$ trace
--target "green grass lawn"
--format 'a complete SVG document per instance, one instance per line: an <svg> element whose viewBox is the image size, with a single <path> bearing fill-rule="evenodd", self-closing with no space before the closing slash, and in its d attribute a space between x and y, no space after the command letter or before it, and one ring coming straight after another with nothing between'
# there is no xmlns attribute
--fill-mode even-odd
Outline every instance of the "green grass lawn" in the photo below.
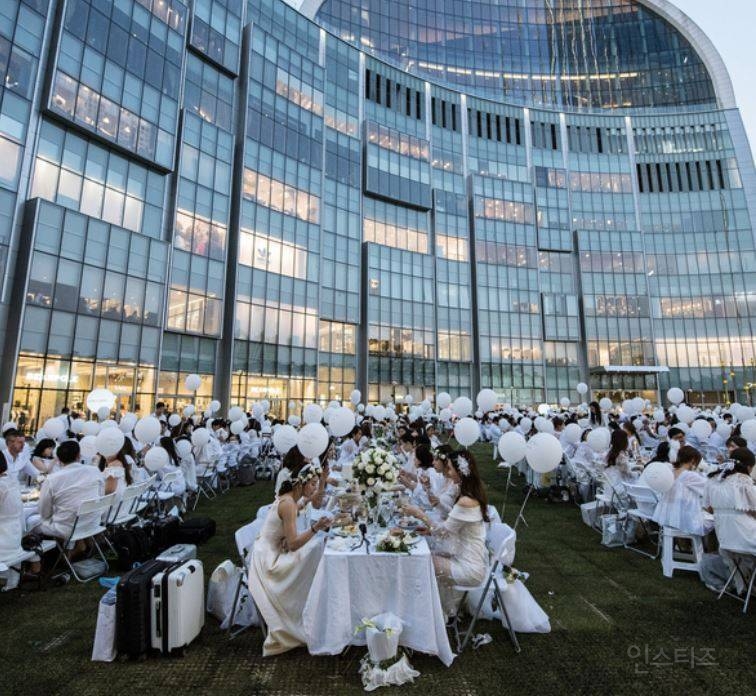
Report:
<svg viewBox="0 0 756 696"><path fill-rule="evenodd" d="M440 695L579 693L584 694L744 694L756 692L753 650L756 643L756 607L744 618L739 603L727 598L720 601L693 574L678 572L672 580L662 576L660 563L621 549L602 548L598 534L583 524L576 506L530 499L526 516L530 527L520 528L515 566L530 573L528 587L551 618L552 633L544 635L519 635L523 651L516 656L500 625L482 622L479 630L492 633L495 641L477 651L469 650L447 670L437 659L416 654L410 660L421 676L406 692ZM0 594L0 694L152 694L190 690L205 694L299 694L355 694L363 692L356 668L365 648L352 648L340 657L310 657L303 648L276 658L261 658L262 635L251 629L230 642L212 618L184 658L150 658L141 662L92 663L90 659L98 601L104 590L95 583L36 591L16 591ZM250 488L236 488L213 502L201 501L197 512L217 520L217 535L198 552L207 574L225 558L236 558L233 531L253 518L258 507L272 498L272 484L260 483ZM493 505L502 506L505 477L489 462L490 447L477 448ZM506 508L505 521L512 523L522 498L519 478ZM708 665L690 664L692 654L701 659L709 648Z"/></svg>

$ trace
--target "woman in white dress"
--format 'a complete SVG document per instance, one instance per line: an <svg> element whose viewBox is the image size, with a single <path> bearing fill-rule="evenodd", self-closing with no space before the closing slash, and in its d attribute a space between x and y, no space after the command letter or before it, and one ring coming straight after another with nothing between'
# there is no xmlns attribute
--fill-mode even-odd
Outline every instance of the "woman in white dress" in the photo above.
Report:
<svg viewBox="0 0 756 696"><path fill-rule="evenodd" d="M107 457L99 456L98 468L102 473L105 481L104 496L116 492L120 497L127 486L132 484L131 466L122 451L115 455Z"/></svg>
<svg viewBox="0 0 756 696"><path fill-rule="evenodd" d="M197 492L197 481L196 464L193 455L191 441L183 437L176 440L175 445L176 452L179 457L179 465L184 476L186 487L189 492Z"/></svg>
<svg viewBox="0 0 756 696"><path fill-rule="evenodd" d="M705 536L715 527L712 516L704 511L702 497L708 479L696 471L702 459L700 452L691 446L683 446L679 451L674 465L675 484L658 502L654 514L654 521L661 526L669 526L686 533Z"/></svg>
<svg viewBox="0 0 756 696"><path fill-rule="evenodd" d="M604 474L606 479L614 490L619 494L624 493L624 483L628 482L632 482L638 477L633 473L629 452L629 440L627 434L624 430L618 429L612 432L609 451L606 456Z"/></svg>
<svg viewBox="0 0 756 696"><path fill-rule="evenodd" d="M56 468L56 461L54 457L54 452L56 445L55 440L48 438L44 438L37 443L32 452L31 458L31 462L34 468L41 474L48 474L53 472Z"/></svg>
<svg viewBox="0 0 756 696"><path fill-rule="evenodd" d="M313 579L323 551L323 542L316 534L330 525L330 518L322 517L301 534L297 531L298 502L300 498L312 496L317 489L319 474L313 467L306 465L290 469L291 478L282 482L279 495L270 508L258 538L255 543L249 570L250 592L268 628L268 632L263 648L263 656L276 655L305 644L306 638L302 620L302 614Z"/></svg>
<svg viewBox="0 0 756 696"><path fill-rule="evenodd" d="M4 458L0 457L0 562L9 562L15 559L22 552L21 543L23 531L23 506L19 486L7 474L7 466Z"/></svg>
<svg viewBox="0 0 756 696"><path fill-rule="evenodd" d="M720 555L732 570L731 551L756 555L756 485L751 477L755 459L753 454L746 448L740 448L733 451L721 472L711 474L704 491L703 504L714 516L715 528L720 547ZM749 578L749 571L756 572L752 562L743 561L739 564L742 571ZM735 580L739 592L744 589L740 574L736 573Z"/></svg>
<svg viewBox="0 0 756 696"><path fill-rule="evenodd" d="M488 567L488 556L485 544L485 524L489 522L487 511L487 496L471 452L455 452L449 459L447 470L450 480L459 486L459 494L447 518L442 524L434 525L430 516L416 507L406 506L404 512L421 520L427 525L431 535L442 542L433 553L433 562L439 585L443 609L448 616L456 612L459 595L451 589L453 585L474 586L484 581Z"/></svg>

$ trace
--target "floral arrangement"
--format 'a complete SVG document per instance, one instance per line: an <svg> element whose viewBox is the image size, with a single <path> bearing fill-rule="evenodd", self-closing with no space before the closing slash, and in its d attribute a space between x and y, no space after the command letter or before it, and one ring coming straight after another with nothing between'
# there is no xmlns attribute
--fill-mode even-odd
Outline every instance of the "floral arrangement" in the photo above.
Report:
<svg viewBox="0 0 756 696"><path fill-rule="evenodd" d="M365 490L370 489L376 493L385 488L393 486L397 482L399 469L397 458L386 450L376 447L371 447L357 456L353 462L352 471L353 478Z"/></svg>
<svg viewBox="0 0 756 696"><path fill-rule="evenodd" d="M413 540L413 536L407 532L401 535L385 534L378 539L376 545L376 550L380 552L399 553L410 553L410 548Z"/></svg>

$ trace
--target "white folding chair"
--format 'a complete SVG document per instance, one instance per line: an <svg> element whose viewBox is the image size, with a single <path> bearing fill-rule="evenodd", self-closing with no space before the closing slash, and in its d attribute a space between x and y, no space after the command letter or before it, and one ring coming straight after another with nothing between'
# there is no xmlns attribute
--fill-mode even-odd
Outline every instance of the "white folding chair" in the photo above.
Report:
<svg viewBox="0 0 756 696"><path fill-rule="evenodd" d="M181 479L182 473L180 470L173 470L164 473L155 490L155 494L158 505L158 511L162 513L162 504L178 496L173 493L172 484Z"/></svg>
<svg viewBox="0 0 756 696"><path fill-rule="evenodd" d="M0 576L5 578L6 582L2 590L3 592L12 590L16 588L20 580L22 569L22 564L26 562L37 562L41 560L39 554L34 550L27 550L19 549L19 553L14 557L4 562L0 562ZM43 553L55 548L56 544L53 540L43 539L40 545L39 550Z"/></svg>
<svg viewBox="0 0 756 696"><path fill-rule="evenodd" d="M229 638L234 638L249 627L243 626L234 630L235 622L240 605L242 587L246 588L249 595L249 601L253 601L249 590L248 569L256 539L264 523L264 519L257 518L252 522L238 529L235 533L235 540L241 563L241 572L235 594L228 626Z"/></svg>
<svg viewBox="0 0 756 696"><path fill-rule="evenodd" d="M756 556L753 552L730 548L720 545L720 551L725 551L727 560L733 563L733 569L718 596L719 600L726 594L744 603L743 614L747 613L748 607L756 579ZM745 597L741 597L736 593L729 591L730 584L734 582L738 573L747 590ZM750 581L742 567L745 565L748 560L750 567Z"/></svg>
<svg viewBox="0 0 756 696"><path fill-rule="evenodd" d="M61 558L65 561L74 577L78 582L85 583L97 577L107 570L108 562L97 540L97 536L106 532L106 523L112 508L118 502L115 492L101 497L84 501L80 504L71 532L66 540L62 542L56 538L56 542L60 553L51 573L55 570ZM86 578L80 577L74 565L66 554L67 550L74 547L77 542L91 540L103 565L102 572L96 573Z"/></svg>
<svg viewBox="0 0 756 696"><path fill-rule="evenodd" d="M662 537L661 548L663 576L672 578L674 570L683 570L697 572L700 577L701 571L700 563L704 555L702 539L701 535L689 534L668 526L663 526L661 531ZM675 551L674 546L675 539L685 539L691 542L691 552Z"/></svg>
<svg viewBox="0 0 756 696"><path fill-rule="evenodd" d="M634 520L641 525L649 539L654 535L656 536L656 551L653 555L624 541L624 548L654 559L658 558L661 547L661 535L658 529L653 530L650 525L656 524L653 518L658 500L658 496L654 490L641 484L625 483L625 490L631 506L627 510L627 516L625 520L625 532L630 521Z"/></svg>
<svg viewBox="0 0 756 696"><path fill-rule="evenodd" d="M495 598L502 615L502 623L508 632L517 654L521 650L517 636L512 626L502 595L506 588L501 586L497 574L500 567L509 565L514 560L514 549L516 538L516 532L506 524L495 523L490 526L487 538L493 551L485 581L479 585L471 586L455 585L454 590L461 592L462 596L455 615L452 620L451 627L455 635L458 653L462 653L473 634L474 629L484 603L488 595L489 588L493 585ZM472 614L471 620L462 640L460 636L460 615L465 604L469 593L474 591L482 591L480 599Z"/></svg>
<svg viewBox="0 0 756 696"><path fill-rule="evenodd" d="M148 501L142 501L141 499L149 490L156 477L154 476L148 480L128 486L124 491L117 505L114 506L107 525L112 528L124 526L129 524L138 518L138 512L147 507Z"/></svg>
<svg viewBox="0 0 756 696"><path fill-rule="evenodd" d="M217 493L215 489L217 477L217 470L218 460L211 460L207 465L204 471L197 473L197 490L194 500L193 509L195 509L201 495L210 500L216 497Z"/></svg>

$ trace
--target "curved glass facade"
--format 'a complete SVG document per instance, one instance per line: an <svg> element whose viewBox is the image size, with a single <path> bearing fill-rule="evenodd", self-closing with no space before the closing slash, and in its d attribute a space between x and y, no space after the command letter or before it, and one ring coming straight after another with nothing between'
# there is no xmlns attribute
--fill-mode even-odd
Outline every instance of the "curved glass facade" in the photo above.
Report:
<svg viewBox="0 0 756 696"><path fill-rule="evenodd" d="M665 20L635 0L509 0L501 2L471 2L467 0L422 0L410 2L388 2L384 0L325 0L316 15L317 21L339 37L414 74L485 97L527 104L585 109L610 108L659 107L715 103L715 93L705 67L689 42Z"/></svg>
<svg viewBox="0 0 756 696"><path fill-rule="evenodd" d="M281 0L202 0L119 0L105 13L91 0L68 0L60 14L42 0L8 0L0 11L0 152L10 164L0 182L0 248L3 264L0 327L7 359L0 366L3 413L33 427L65 405L80 409L89 389L106 386L117 394L120 407L147 412L156 397L180 406L192 399L183 382L190 372L203 376L196 403L202 409L213 396L245 405L266 397L281 416L296 402L345 398L356 385L372 402L412 394L416 401L443 391L466 395L491 386L509 403L555 402L584 380L594 397L655 396L679 384L696 404L748 400L755 383L756 285L756 172L738 111L715 107L712 86L694 50L667 24L635 2L560 3L559 50L595 66L553 65L548 95L531 87L551 62L547 3L461 3L460 41L436 41L445 66L475 65L481 48L473 16L510 23L506 58L528 77L518 94L497 86L494 100L485 85L400 67L395 56L377 57L380 46L332 35L320 25L348 4L327 2L314 22ZM400 3L361 4L355 0L347 14L390 36L394 25L372 20ZM425 44L453 26L436 11L423 15ZM591 80L603 70L637 73L637 80ZM161 63L129 63L152 52L166 52ZM122 63L124 31L128 33L127 63ZM610 107L622 92L622 112Z"/></svg>

